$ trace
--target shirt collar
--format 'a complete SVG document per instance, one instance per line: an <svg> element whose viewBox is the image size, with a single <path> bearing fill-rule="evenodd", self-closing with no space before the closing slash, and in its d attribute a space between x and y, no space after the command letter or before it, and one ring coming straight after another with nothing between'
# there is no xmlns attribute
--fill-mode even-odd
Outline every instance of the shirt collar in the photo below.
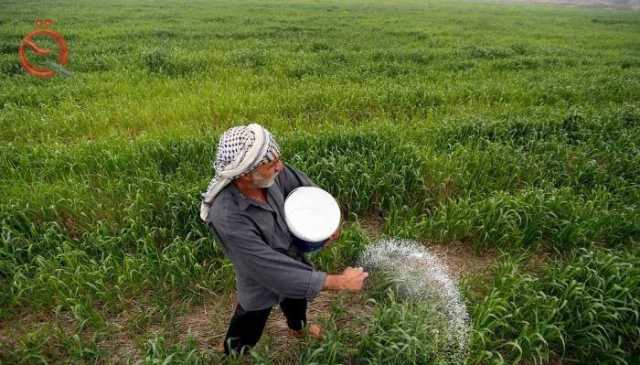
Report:
<svg viewBox="0 0 640 365"><path fill-rule="evenodd" d="M230 190L236 201L240 210L246 210L249 205L253 205L260 208L265 209L265 206L259 203L252 199L245 196L239 190L232 182L229 185ZM271 194L270 190L275 187L275 184L268 188L267 189L267 195Z"/></svg>

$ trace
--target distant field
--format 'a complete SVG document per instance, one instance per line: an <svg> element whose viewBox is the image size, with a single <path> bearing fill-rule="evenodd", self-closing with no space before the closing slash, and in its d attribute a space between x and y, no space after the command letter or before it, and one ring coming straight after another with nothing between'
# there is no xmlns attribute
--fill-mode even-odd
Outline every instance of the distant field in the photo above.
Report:
<svg viewBox="0 0 640 365"><path fill-rule="evenodd" d="M340 242L313 259L320 269L336 271L349 266L371 240L391 236L418 240L457 263L474 328L466 364L640 364L640 12L584 7L456 1L112 1L5 1L0 2L0 262L0 364L35 363L219 363L222 357L213 349L226 329L231 307L234 281L233 269L198 217L199 197L213 173L211 166L219 134L230 126L257 121L275 133L286 159L339 199L348 223ZM325 341L282 342L277 320L251 357L256 364L446 364L429 326L429 307L403 302L373 288L355 299L343 295L323 296L313 311L329 331ZM41 80L25 74L17 59L19 40L34 28L35 17L55 19L53 27L68 40L71 76Z"/></svg>
<svg viewBox="0 0 640 365"><path fill-rule="evenodd" d="M636 0L523 0L520 2L526 2L536 4L544 4L565 5L578 6L601 7L619 9L625 9L636 10L640 9L640 1Z"/></svg>

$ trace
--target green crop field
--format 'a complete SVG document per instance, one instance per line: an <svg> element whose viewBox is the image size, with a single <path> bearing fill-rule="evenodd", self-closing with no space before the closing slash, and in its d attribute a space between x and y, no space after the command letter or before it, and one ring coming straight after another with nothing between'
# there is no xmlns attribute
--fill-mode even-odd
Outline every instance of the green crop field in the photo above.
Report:
<svg viewBox="0 0 640 365"><path fill-rule="evenodd" d="M234 270L198 216L200 197L213 173L212 163L220 133L231 126L256 121L269 129L281 144L285 162L301 170L340 201L346 223L341 239L312 260L323 270L336 271L353 264L366 245L383 236L417 240L459 264L460 285L473 324L466 364L640 364L640 12L620 9L498 2L430 0L125 1L125 0L0 1L0 364L92 364L131 363L160 364L217 364L224 360L215 347L223 337L233 304ZM328 330L324 340L290 340L271 326L249 357L228 359L231 364L444 364L426 304L399 301L390 290L371 288L357 295L331 294L316 303L317 320ZM69 75L44 80L28 75L18 61L20 40L34 28L34 19L54 19L53 29L63 35L69 47Z"/></svg>

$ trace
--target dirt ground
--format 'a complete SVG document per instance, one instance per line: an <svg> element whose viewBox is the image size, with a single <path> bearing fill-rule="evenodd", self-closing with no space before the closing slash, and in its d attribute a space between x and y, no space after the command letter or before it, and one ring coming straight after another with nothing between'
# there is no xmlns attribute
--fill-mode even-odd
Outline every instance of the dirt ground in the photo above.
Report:
<svg viewBox="0 0 640 365"><path fill-rule="evenodd" d="M192 307L190 311L179 319L181 334L181 340L185 341L189 333L195 338L201 350L211 349L217 347L220 351L228 321L231 317L234 307L235 300L232 294L206 304ZM474 253L465 243L453 242L445 245L432 245L426 244L431 252L447 264L450 275L459 280L466 274L484 273L495 261L495 255L491 252L480 255ZM308 317L309 323L318 323L323 317L328 315L332 302L339 300L346 304L349 318L360 318L373 314L373 308L362 294L349 294L330 292L322 292L309 306ZM274 308L267 324L261 343L268 342L271 354L278 354L276 362L280 364L295 364L297 360L296 352L284 350L295 348L295 343L301 340L289 336L286 322L279 308ZM376 216L369 216L359 222L369 239L374 240L381 237L384 221ZM349 322L340 325L349 326Z"/></svg>

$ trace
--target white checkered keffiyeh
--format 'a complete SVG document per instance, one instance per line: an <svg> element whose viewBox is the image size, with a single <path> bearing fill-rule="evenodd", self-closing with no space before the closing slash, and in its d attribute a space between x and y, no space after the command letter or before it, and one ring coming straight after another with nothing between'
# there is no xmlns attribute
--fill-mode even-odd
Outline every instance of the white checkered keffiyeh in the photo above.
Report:
<svg viewBox="0 0 640 365"><path fill-rule="evenodd" d="M217 194L237 177L250 173L263 163L272 161L280 156L280 150L278 145L271 133L257 123L253 123L245 126L232 127L223 133L219 140L216 157L214 164L215 175L209 184L206 192L202 194L203 199L201 205L200 216L202 220L206 221L211 204Z"/></svg>

